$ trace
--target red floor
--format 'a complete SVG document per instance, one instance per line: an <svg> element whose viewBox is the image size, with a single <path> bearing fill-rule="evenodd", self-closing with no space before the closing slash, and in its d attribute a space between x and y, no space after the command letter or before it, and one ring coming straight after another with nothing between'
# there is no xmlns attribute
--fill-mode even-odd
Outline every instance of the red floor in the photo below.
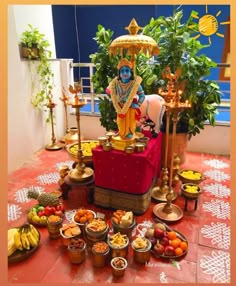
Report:
<svg viewBox="0 0 236 286"><path fill-rule="evenodd" d="M185 164L180 168L190 168L203 172L206 178L201 184L203 192L199 199L198 208L194 211L192 201L188 206L188 211L184 211L184 217L179 221L169 225L180 232L188 239L189 249L186 255L178 260L162 260L152 256L149 265L139 265L133 261L132 248L129 249L128 264L124 277L118 279L113 277L109 265L101 269L97 269L92 266L89 250L85 262L79 265L74 265L69 262L67 250L60 239L54 240L49 239L47 229L43 227L38 228L41 235L40 245L37 251L30 257L21 262L9 264L8 273L9 283L116 283L230 283L230 191L229 187L230 177L230 158L213 155L204 154L188 153ZM28 210L37 202L26 198L26 193L31 186L36 186L42 190L47 192L57 189L58 169L62 164L72 164L65 150L55 151L42 150L38 153L20 169L12 173L9 177L8 204L8 228L25 223ZM112 211L95 206L87 200L88 190L84 188L74 188L69 193L69 199L63 201L66 208L66 215L64 219L69 221L74 210L83 206L106 215L106 219L110 219ZM144 214L136 217L138 224L133 235L139 234L154 221L153 208L157 203L152 201L151 206ZM174 203L184 209L184 199L179 195Z"/></svg>

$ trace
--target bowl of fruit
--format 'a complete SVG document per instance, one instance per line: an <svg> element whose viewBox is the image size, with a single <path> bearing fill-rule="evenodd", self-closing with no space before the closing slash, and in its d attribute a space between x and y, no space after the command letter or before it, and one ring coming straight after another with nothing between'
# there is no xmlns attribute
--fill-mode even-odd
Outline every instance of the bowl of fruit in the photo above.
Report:
<svg viewBox="0 0 236 286"><path fill-rule="evenodd" d="M200 194L202 193L202 189L196 184L188 183L184 184L183 184L181 188L181 192L184 197L192 199L197 199Z"/></svg>
<svg viewBox="0 0 236 286"><path fill-rule="evenodd" d="M58 197L50 193L40 192L36 189L32 188L28 191L27 196L28 198L37 200L39 202L31 208L30 209L27 215L27 218L29 222L35 225L40 226L46 226L47 224L47 217L51 215L56 215L62 217L64 216L64 206L60 201Z"/></svg>
<svg viewBox="0 0 236 286"><path fill-rule="evenodd" d="M145 237L149 239L152 245L151 250L151 252L154 256L167 259L177 259L182 257L187 253L188 249L188 242L185 236L176 230L173 229L168 226L165 223L161 222L157 222L159 223L154 223L152 227L148 229L145 233Z"/></svg>
<svg viewBox="0 0 236 286"><path fill-rule="evenodd" d="M98 146L99 145L99 141L97 140L85 140L81 142L81 148L84 156L83 161L88 163L92 161L92 149ZM74 144L67 145L66 148L67 153L68 153L72 160L78 162L78 143L74 143Z"/></svg>
<svg viewBox="0 0 236 286"><path fill-rule="evenodd" d="M201 172L193 170L182 170L178 172L178 175L182 183L184 184L188 183L197 184L197 185L201 183L205 178L203 174Z"/></svg>

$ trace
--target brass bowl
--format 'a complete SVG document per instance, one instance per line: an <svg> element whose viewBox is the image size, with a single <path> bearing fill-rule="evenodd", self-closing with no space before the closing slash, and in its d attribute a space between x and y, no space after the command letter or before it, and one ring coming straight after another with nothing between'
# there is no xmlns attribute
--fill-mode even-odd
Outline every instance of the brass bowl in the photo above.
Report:
<svg viewBox="0 0 236 286"><path fill-rule="evenodd" d="M200 194L202 193L202 189L196 184L190 183L185 183L187 184L183 184L181 188L181 192L184 197L191 199L197 199ZM188 191L188 188L194 187L194 191L196 188L196 191L192 192L191 189Z"/></svg>
<svg viewBox="0 0 236 286"><path fill-rule="evenodd" d="M103 146L103 144L109 141L109 137L107 136L99 136L98 139L99 145L102 146Z"/></svg>
<svg viewBox="0 0 236 286"><path fill-rule="evenodd" d="M180 170L178 173L178 175L183 184L190 183L199 185L205 178L203 174L201 172L193 170L188 170L184 169L186 170ZM199 177L196 177L197 174L199 174Z"/></svg>
<svg viewBox="0 0 236 286"><path fill-rule="evenodd" d="M135 143L135 152L143 152L145 149L145 144L140 142L136 142L138 143Z"/></svg>
<svg viewBox="0 0 236 286"><path fill-rule="evenodd" d="M104 142L102 146L104 151L111 151L113 148L112 144L109 142L105 142L105 144Z"/></svg>
<svg viewBox="0 0 236 286"><path fill-rule="evenodd" d="M125 149L125 153L130 154L134 153L135 148L133 147L135 146L130 145L128 146L126 146Z"/></svg>
<svg viewBox="0 0 236 286"><path fill-rule="evenodd" d="M142 138L137 138L136 141L137 142L145 144L145 147L147 147L149 141L149 137L140 137Z"/></svg>
<svg viewBox="0 0 236 286"><path fill-rule="evenodd" d="M81 147L83 154L84 158L83 159L84 163L88 162L92 162L92 149L96 147L99 143L99 141L95 140L83 140L85 141L81 141ZM78 143L72 143L74 144L70 144L65 147L67 152L72 160L78 162Z"/></svg>

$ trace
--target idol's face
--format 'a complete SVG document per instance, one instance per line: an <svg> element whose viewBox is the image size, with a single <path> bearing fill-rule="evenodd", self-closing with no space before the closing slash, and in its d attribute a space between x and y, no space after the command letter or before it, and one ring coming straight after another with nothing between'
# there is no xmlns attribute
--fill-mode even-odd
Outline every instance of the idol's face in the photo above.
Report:
<svg viewBox="0 0 236 286"><path fill-rule="evenodd" d="M127 66L123 66L122 68L121 66L120 73L120 77L123 83L124 81L125 83L129 81L132 75L131 69Z"/></svg>

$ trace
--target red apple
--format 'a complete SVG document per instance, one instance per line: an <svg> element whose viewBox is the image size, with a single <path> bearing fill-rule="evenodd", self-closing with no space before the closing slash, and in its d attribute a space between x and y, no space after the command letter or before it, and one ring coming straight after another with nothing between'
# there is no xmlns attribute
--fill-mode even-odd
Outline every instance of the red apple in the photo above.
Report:
<svg viewBox="0 0 236 286"><path fill-rule="evenodd" d="M63 215L63 211L59 210L56 210L54 214L60 217L64 216Z"/></svg>
<svg viewBox="0 0 236 286"><path fill-rule="evenodd" d="M157 238L162 238L164 234L164 231L163 230L159 228L155 228L154 231L154 237Z"/></svg>
<svg viewBox="0 0 236 286"><path fill-rule="evenodd" d="M169 239L166 237L162 237L160 241L160 244L165 245L163 246L168 246L169 244Z"/></svg>
<svg viewBox="0 0 236 286"><path fill-rule="evenodd" d="M161 244L160 243L156 243L153 248L153 249L157 255L163 255L165 251L165 247Z"/></svg>
<svg viewBox="0 0 236 286"><path fill-rule="evenodd" d="M167 245L165 248L165 255L170 256L174 256L175 254L175 250L173 246Z"/></svg>

